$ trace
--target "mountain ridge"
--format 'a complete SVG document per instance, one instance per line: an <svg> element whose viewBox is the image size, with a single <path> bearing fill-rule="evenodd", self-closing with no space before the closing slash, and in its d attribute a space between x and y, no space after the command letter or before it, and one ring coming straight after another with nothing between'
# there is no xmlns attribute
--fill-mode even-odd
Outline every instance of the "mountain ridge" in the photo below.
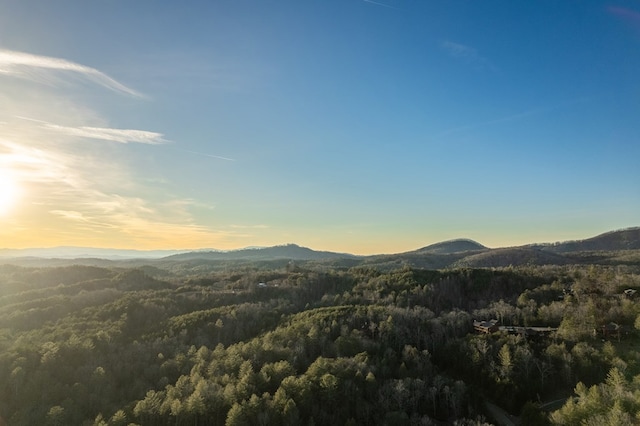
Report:
<svg viewBox="0 0 640 426"><path fill-rule="evenodd" d="M287 244L261 248L249 248L227 251L201 251L177 254L162 258L165 260L189 260L198 259L221 260L242 259L247 260L252 259L256 260L275 259L308 260L315 260L337 258L354 258L361 257L351 254L326 251L318 251L291 243Z"/></svg>
<svg viewBox="0 0 640 426"><path fill-rule="evenodd" d="M554 243L547 245L540 245L540 249L561 253L581 251L592 251L631 250L636 250L640 249L640 227L631 227L607 232L582 240L574 240Z"/></svg>
<svg viewBox="0 0 640 426"><path fill-rule="evenodd" d="M36 265L39 258L49 263L62 264L68 263L91 264L114 262L124 265L191 262L258 261L314 261L338 265L381 265L388 268L404 264L419 268L437 269L455 267L495 267L550 264L557 265L593 262L607 264L640 264L640 226L606 232L586 239L552 243L539 243L510 247L489 248L471 239L459 238L436 243L411 251L402 253L358 256L354 254L315 250L292 243L266 247L250 247L233 250L202 249L194 250L126 250L79 247L61 247L46 249L0 249L0 262Z"/></svg>

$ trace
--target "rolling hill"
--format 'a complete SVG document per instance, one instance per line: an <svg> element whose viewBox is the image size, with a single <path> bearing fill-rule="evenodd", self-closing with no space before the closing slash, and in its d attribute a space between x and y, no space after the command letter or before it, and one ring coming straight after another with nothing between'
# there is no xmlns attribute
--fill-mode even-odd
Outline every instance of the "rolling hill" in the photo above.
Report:
<svg viewBox="0 0 640 426"><path fill-rule="evenodd" d="M575 259L568 256L531 248L521 247L513 248L501 248L470 255L463 258L453 264L452 266L459 267L475 268L482 267L500 267L530 265L564 265L574 263L580 263Z"/></svg>
<svg viewBox="0 0 640 426"><path fill-rule="evenodd" d="M473 251L477 251L488 250L488 248L475 241L467 239L453 239L455 240L450 240L433 244L422 248L415 251L415 253L449 254Z"/></svg>
<svg viewBox="0 0 640 426"><path fill-rule="evenodd" d="M640 249L640 227L636 227L604 233L588 239L582 240L562 242L549 245L540 246L541 249L558 253L578 252L587 251L609 251L632 250Z"/></svg>

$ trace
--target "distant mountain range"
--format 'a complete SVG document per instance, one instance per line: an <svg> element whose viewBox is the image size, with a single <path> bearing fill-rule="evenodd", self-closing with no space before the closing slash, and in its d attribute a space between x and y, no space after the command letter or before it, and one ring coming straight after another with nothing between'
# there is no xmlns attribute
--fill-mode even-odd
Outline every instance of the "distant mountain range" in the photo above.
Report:
<svg viewBox="0 0 640 426"><path fill-rule="evenodd" d="M0 249L0 258L32 257L45 258L70 259L89 258L110 259L115 260L137 258L141 259L158 258L164 257L180 253L189 252L191 250L136 250L81 247L64 247L42 248L10 249Z"/></svg>
<svg viewBox="0 0 640 426"><path fill-rule="evenodd" d="M15 250L11 249L0 249L0 262L33 265L44 259L49 259L42 264L66 264L70 263L132 265L151 264L158 267L171 264L234 261L314 261L344 266L373 265L392 268L401 265L434 269L453 267L498 267L524 265L558 265L591 263L640 265L640 226L606 233L588 239L553 243L537 244L503 248L489 248L469 239L458 239L436 243L413 251L395 254L364 256L324 251L318 251L292 244L261 248L256 247L227 251L208 249L194 251L166 250L147 251L66 247Z"/></svg>
<svg viewBox="0 0 640 426"><path fill-rule="evenodd" d="M200 259L207 260L272 260L279 259L302 260L316 260L342 258L358 258L355 255L322 251L317 251L294 244L288 244L264 248L252 248L228 251L201 251L176 254L163 258L167 260L181 261L188 260Z"/></svg>

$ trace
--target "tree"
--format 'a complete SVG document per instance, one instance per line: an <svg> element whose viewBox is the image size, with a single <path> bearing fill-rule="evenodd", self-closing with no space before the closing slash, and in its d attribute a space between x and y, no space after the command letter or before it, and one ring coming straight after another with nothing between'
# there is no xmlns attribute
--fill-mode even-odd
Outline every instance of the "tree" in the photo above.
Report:
<svg viewBox="0 0 640 426"><path fill-rule="evenodd" d="M504 344L501 348L498 355L500 364L500 373L501 377L505 380L509 380L511 375L513 366L511 354L508 344Z"/></svg>
<svg viewBox="0 0 640 426"><path fill-rule="evenodd" d="M47 424L50 426L62 426L66 424L65 411L63 407L57 405L50 408L47 414Z"/></svg>
<svg viewBox="0 0 640 426"><path fill-rule="evenodd" d="M109 422L109 426L126 426L127 424L127 417L124 411L123 410L119 410L110 418Z"/></svg>
<svg viewBox="0 0 640 426"><path fill-rule="evenodd" d="M250 426L251 424L249 420L245 414L242 405L236 401L233 405L229 411L228 410L225 426Z"/></svg>

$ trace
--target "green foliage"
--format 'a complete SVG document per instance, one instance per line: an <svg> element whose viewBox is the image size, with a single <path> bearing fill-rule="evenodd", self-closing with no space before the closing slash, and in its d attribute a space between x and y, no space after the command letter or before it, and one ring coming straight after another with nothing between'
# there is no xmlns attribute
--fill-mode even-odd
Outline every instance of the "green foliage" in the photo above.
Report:
<svg viewBox="0 0 640 426"><path fill-rule="evenodd" d="M614 320L632 330L640 308L617 293L621 285L636 282L636 275L603 268L581 269L577 267L427 271L405 267L388 271L362 266L350 269L310 268L309 264L273 263L211 264L195 262L184 276L172 269L170 282L149 276L155 268L123 270L88 267L43 268L0 267L0 417L12 425L51 424L122 425L135 424L172 425L425 424L456 421L460 425L483 424L483 399L490 395L493 402L513 413L521 413L522 424L545 424L546 417L534 401L559 392L568 395L574 387L577 395L551 417L562 424L623 424L637 419L640 377L640 358L631 343L593 340L593 329ZM473 333L472 321L494 318L502 325L539 325L559 327L558 332L533 337L500 332L486 336ZM613 284L595 285L609 279Z"/></svg>
<svg viewBox="0 0 640 426"><path fill-rule="evenodd" d="M637 424L637 415L640 411L640 375L629 380L618 368L613 368L608 374L605 382L587 388L581 381L575 388L576 398L570 398L562 408L552 413L551 418L554 424L564 424L571 425L575 424L594 425L630 425Z"/></svg>

